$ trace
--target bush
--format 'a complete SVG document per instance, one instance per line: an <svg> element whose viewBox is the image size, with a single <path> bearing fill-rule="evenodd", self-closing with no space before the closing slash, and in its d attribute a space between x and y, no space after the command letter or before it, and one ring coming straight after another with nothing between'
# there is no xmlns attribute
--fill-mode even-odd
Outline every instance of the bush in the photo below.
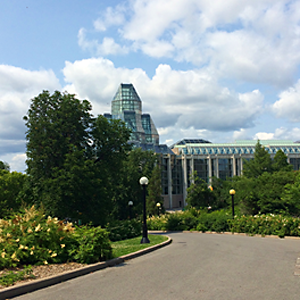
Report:
<svg viewBox="0 0 300 300"><path fill-rule="evenodd" d="M289 236L300 236L300 219L286 216L270 214L260 214L262 215L236 217L230 221L231 232L241 232L246 233L252 235L256 234L267 235L276 235L280 237Z"/></svg>
<svg viewBox="0 0 300 300"><path fill-rule="evenodd" d="M106 227L106 229L109 233L109 239L112 241L118 241L122 240L136 237L140 235L142 230L142 225L141 221L134 219L130 220L120 221L115 221L111 223L109 223Z"/></svg>
<svg viewBox="0 0 300 300"><path fill-rule="evenodd" d="M0 219L0 242L1 246L0 251L0 269L7 267L15 267L19 265L33 264L32 265L55 263L61 263L69 261L78 261L86 263L93 262L99 259L109 258L110 247L108 236L102 228L74 228L72 223L65 223L56 218L46 217L41 210L36 210L33 205L30 209L26 209L20 213L15 215L8 220ZM85 256L83 252L89 253Z"/></svg>
<svg viewBox="0 0 300 300"><path fill-rule="evenodd" d="M112 258L112 250L109 239L109 234L106 230L99 227L92 227L85 226L81 227L77 227L75 231L72 236L74 242L71 244L72 250L69 251L69 255L73 258L78 262L83 263L94 263L100 261L106 260Z"/></svg>

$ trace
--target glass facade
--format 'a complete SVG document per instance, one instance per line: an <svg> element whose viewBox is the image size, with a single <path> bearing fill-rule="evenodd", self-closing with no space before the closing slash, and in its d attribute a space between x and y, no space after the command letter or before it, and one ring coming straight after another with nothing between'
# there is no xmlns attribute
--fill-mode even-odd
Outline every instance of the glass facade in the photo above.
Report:
<svg viewBox="0 0 300 300"><path fill-rule="evenodd" d="M197 176L201 179L208 183L209 181L208 164L208 159L196 159L195 157L194 162L194 171L198 172L197 173Z"/></svg>
<svg viewBox="0 0 300 300"><path fill-rule="evenodd" d="M157 145L159 144L159 136L156 128L149 114L142 114L142 104L140 98L137 93L132 84L121 84L118 89L117 93L113 99L111 107L111 114L104 114L104 116L110 119L120 119L124 121L127 127L131 129L132 133L130 139L132 142L139 143L149 143Z"/></svg>
<svg viewBox="0 0 300 300"><path fill-rule="evenodd" d="M218 160L219 176L220 179L226 180L227 177L232 177L232 159L225 159L227 158L221 159L219 158Z"/></svg>
<svg viewBox="0 0 300 300"><path fill-rule="evenodd" d="M183 192L183 173L182 160L180 159L176 159L176 156L172 156L171 158L170 156L171 162L172 181L172 194L182 194Z"/></svg>

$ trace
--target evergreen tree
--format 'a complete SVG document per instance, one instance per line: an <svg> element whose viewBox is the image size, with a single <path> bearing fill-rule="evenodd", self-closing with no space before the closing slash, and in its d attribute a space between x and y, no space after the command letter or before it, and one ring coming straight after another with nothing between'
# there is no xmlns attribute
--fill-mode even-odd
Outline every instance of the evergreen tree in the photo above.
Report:
<svg viewBox="0 0 300 300"><path fill-rule="evenodd" d="M265 172L272 172L272 161L270 155L266 149L261 144L258 139L255 149L254 158L248 161L244 161L243 171L243 175L249 178L256 178L263 174Z"/></svg>
<svg viewBox="0 0 300 300"><path fill-rule="evenodd" d="M286 172L292 171L293 167L287 161L287 157L282 150L278 150L275 155L273 160L272 167L272 168L274 172L281 171L288 171Z"/></svg>

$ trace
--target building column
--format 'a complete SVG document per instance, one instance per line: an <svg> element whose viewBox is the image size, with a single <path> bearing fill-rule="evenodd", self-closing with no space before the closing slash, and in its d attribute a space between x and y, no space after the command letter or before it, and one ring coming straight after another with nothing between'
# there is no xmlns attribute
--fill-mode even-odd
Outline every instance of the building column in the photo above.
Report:
<svg viewBox="0 0 300 300"><path fill-rule="evenodd" d="M208 170L209 180L209 184L212 184L212 166L211 164L212 162L210 154L208 157Z"/></svg>
<svg viewBox="0 0 300 300"><path fill-rule="evenodd" d="M216 173L216 177L219 178L219 167L218 156L216 156L215 159L215 168L216 172L214 173Z"/></svg>
<svg viewBox="0 0 300 300"><path fill-rule="evenodd" d="M188 181L187 166L187 158L185 154L182 159L183 175L183 202L184 208L186 205L187 189L188 185Z"/></svg>
<svg viewBox="0 0 300 300"><path fill-rule="evenodd" d="M240 175L243 175L243 160L241 156L240 157Z"/></svg>
<svg viewBox="0 0 300 300"><path fill-rule="evenodd" d="M168 188L169 204L169 209L172 209L173 208L172 199L172 179L171 162L171 156L172 155L168 154L168 162L167 166L168 178Z"/></svg>
<svg viewBox="0 0 300 300"><path fill-rule="evenodd" d="M232 171L233 169L233 174L231 175L236 176L237 172L236 171L236 159L234 155L232 157L232 163L233 167Z"/></svg>

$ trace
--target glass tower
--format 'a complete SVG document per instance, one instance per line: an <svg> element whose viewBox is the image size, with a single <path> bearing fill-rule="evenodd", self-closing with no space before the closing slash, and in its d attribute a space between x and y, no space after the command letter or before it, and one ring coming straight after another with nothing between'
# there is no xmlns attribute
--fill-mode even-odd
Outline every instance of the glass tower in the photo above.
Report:
<svg viewBox="0 0 300 300"><path fill-rule="evenodd" d="M120 119L124 121L127 127L131 129L132 133L131 134L130 141L134 143L141 144L150 144L159 145L159 136L156 128L149 114L142 114L142 105L141 100L132 84L120 84L116 94L112 101L111 110L111 114L105 114L104 116L108 118L116 119Z"/></svg>

